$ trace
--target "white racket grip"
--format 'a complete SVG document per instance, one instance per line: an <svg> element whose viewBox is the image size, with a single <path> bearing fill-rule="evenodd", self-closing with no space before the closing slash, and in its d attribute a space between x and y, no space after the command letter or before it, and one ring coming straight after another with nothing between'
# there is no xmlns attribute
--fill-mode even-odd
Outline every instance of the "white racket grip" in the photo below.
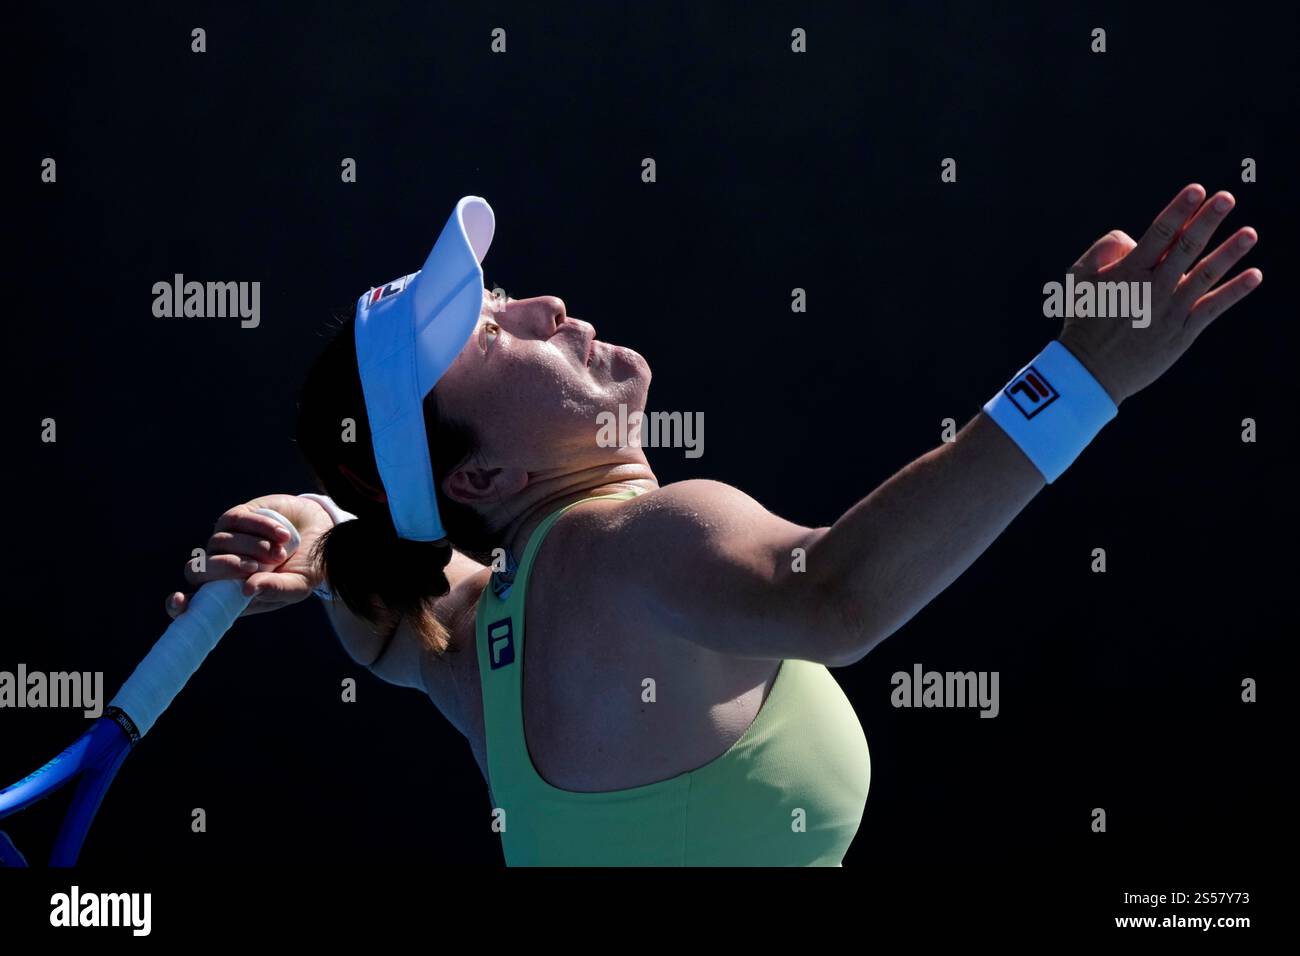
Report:
<svg viewBox="0 0 1300 956"><path fill-rule="evenodd" d="M140 737L144 736L250 602L252 598L242 593L243 580L221 580L207 583L197 590L185 612L175 619L136 668L110 703L124 712L134 723ZM284 516L270 509L263 508L256 511L277 520L290 530L293 539L284 546L291 555L301 541L297 531Z"/></svg>

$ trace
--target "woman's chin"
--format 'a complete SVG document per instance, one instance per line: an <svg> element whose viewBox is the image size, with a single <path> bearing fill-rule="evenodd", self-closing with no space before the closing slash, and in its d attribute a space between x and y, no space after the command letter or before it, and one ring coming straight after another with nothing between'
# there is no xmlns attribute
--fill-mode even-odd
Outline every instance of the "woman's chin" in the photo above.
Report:
<svg viewBox="0 0 1300 956"><path fill-rule="evenodd" d="M648 363L638 352L625 346L607 345L611 381L622 382L634 378L641 377L648 383L651 375Z"/></svg>

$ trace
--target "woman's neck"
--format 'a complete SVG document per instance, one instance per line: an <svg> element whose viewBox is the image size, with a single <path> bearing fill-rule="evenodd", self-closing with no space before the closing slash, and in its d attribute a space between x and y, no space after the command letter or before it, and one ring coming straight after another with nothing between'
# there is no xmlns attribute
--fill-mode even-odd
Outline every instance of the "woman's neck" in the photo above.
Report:
<svg viewBox="0 0 1300 956"><path fill-rule="evenodd" d="M552 477L535 478L516 499L515 514L506 524L499 539L515 560L522 560L523 550L532 534L545 518L556 510L572 503L597 496L638 489L643 492L657 489L659 485L648 463L620 463Z"/></svg>

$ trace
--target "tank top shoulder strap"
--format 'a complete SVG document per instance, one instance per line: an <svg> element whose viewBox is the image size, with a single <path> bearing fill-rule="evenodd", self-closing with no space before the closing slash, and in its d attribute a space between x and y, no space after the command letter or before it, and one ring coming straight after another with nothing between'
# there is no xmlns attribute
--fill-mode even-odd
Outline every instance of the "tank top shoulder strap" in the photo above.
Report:
<svg viewBox="0 0 1300 956"><path fill-rule="evenodd" d="M537 554L545 538L553 526L565 513L578 505L597 500L624 500L639 496L643 490L638 489L630 491L594 496L578 500L555 510L544 519L530 536L518 565L515 576L515 584L522 588L526 583Z"/></svg>
<svg viewBox="0 0 1300 956"><path fill-rule="evenodd" d="M542 543L557 520L571 508L588 501L607 499L626 500L644 493L641 488L628 491L589 497L556 509L543 520L530 536L509 588L499 591L490 584L484 588L477 606L475 628L490 784L496 807L512 792L517 793L539 781L525 745L522 705L522 672L524 653L524 600L532 567Z"/></svg>

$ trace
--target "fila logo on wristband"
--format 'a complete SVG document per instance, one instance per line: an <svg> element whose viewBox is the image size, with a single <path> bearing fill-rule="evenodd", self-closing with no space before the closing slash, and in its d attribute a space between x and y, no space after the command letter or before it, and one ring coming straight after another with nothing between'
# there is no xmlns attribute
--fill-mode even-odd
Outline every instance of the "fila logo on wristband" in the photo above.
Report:
<svg viewBox="0 0 1300 956"><path fill-rule="evenodd" d="M984 411L1016 444L1049 483L1055 480L1075 459L1108 421L1116 416L1117 408L1105 390L1071 352L1058 341L1053 341L1037 356L1016 374L1007 385L983 406Z"/></svg>
<svg viewBox="0 0 1300 956"><path fill-rule="evenodd" d="M1030 365L1025 371L1012 380L1004 390L1015 406L1028 418L1032 418L1058 398L1059 394L1039 371Z"/></svg>

